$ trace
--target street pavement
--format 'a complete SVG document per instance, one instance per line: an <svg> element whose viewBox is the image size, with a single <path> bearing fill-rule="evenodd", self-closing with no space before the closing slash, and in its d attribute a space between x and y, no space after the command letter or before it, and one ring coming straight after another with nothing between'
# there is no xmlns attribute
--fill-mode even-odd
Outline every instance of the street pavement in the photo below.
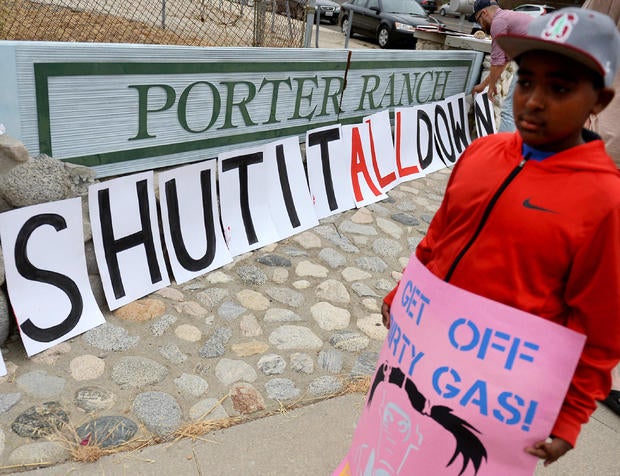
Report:
<svg viewBox="0 0 620 476"><path fill-rule="evenodd" d="M396 283L409 256L426 231L431 218L440 202L451 170L443 170L393 188L387 200L322 220L316 228L236 258L233 263L183 285L174 285L114 312L105 312L106 324L28 360L18 338L12 338L2 350L10 374L0 380L0 449L1 474L27 471L28 475L143 475L158 474L201 475L330 475L346 453L366 396L358 393L341 393L352 378L372 374L385 334L379 311L382 297ZM620 418L601 406L582 432L577 448L549 468L537 468L536 475L620 476ZM104 456L92 463L73 462L69 449L80 450L90 434L99 442L115 442L128 450ZM201 434L191 430L216 419L228 419L234 426ZM341 33L320 31L320 47L339 48L343 39ZM61 432L55 429L60 421L68 423ZM35 469L42 460L48 467ZM350 42L350 48L365 46ZM144 448L132 448L143 441Z"/></svg>

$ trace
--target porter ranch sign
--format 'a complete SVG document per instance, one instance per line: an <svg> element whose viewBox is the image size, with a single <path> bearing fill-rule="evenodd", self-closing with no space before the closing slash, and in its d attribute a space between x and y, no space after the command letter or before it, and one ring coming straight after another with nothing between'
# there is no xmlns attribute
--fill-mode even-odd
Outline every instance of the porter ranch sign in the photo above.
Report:
<svg viewBox="0 0 620 476"><path fill-rule="evenodd" d="M214 158L232 147L264 143L295 135L303 140L307 130L327 125L359 123L364 117L382 110L431 104L459 93L470 91L480 71L482 53L471 51L401 51L290 49L206 48L135 45L107 45L0 41L0 58L7 67L1 80L0 115L8 133L20 139L32 154L45 153L57 159L93 167L101 177Z"/></svg>

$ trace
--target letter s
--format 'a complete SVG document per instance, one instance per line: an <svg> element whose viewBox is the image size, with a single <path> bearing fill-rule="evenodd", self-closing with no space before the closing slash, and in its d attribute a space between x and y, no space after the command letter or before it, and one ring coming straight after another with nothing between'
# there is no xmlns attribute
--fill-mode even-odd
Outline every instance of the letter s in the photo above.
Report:
<svg viewBox="0 0 620 476"><path fill-rule="evenodd" d="M32 264L27 255L27 244L30 237L37 228L44 225L51 225L58 231L65 229L67 225L65 219L59 214L41 214L31 217L21 228L16 238L14 257L17 270L24 278L34 281L50 284L65 292L71 304L71 310L66 318L59 324L46 328L37 327L30 319L26 319L20 326L21 330L31 339L41 342L50 342L59 338L71 331L78 323L83 310L83 300L78 287L74 281L67 276L53 271L39 269Z"/></svg>

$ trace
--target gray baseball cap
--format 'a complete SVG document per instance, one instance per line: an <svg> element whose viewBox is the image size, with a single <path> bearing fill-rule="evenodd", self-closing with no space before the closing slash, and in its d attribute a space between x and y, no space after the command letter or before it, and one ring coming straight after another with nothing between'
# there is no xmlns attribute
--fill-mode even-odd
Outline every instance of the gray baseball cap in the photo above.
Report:
<svg viewBox="0 0 620 476"><path fill-rule="evenodd" d="M568 57L584 65L590 69L602 75L606 87L612 86L620 60L620 34L613 20L607 15L587 9L570 7L561 9L536 18L529 24L527 36L503 35L497 37L498 44L510 57L515 58L526 52L536 50L543 50L557 53Z"/></svg>

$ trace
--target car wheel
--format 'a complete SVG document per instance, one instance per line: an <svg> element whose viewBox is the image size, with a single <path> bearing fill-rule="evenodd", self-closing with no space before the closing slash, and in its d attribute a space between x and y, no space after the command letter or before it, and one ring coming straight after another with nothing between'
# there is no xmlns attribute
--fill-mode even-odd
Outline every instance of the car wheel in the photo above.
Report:
<svg viewBox="0 0 620 476"><path fill-rule="evenodd" d="M389 32L388 28L384 25L382 25L379 29L377 35L377 40L380 47L381 48L387 48L389 45Z"/></svg>

